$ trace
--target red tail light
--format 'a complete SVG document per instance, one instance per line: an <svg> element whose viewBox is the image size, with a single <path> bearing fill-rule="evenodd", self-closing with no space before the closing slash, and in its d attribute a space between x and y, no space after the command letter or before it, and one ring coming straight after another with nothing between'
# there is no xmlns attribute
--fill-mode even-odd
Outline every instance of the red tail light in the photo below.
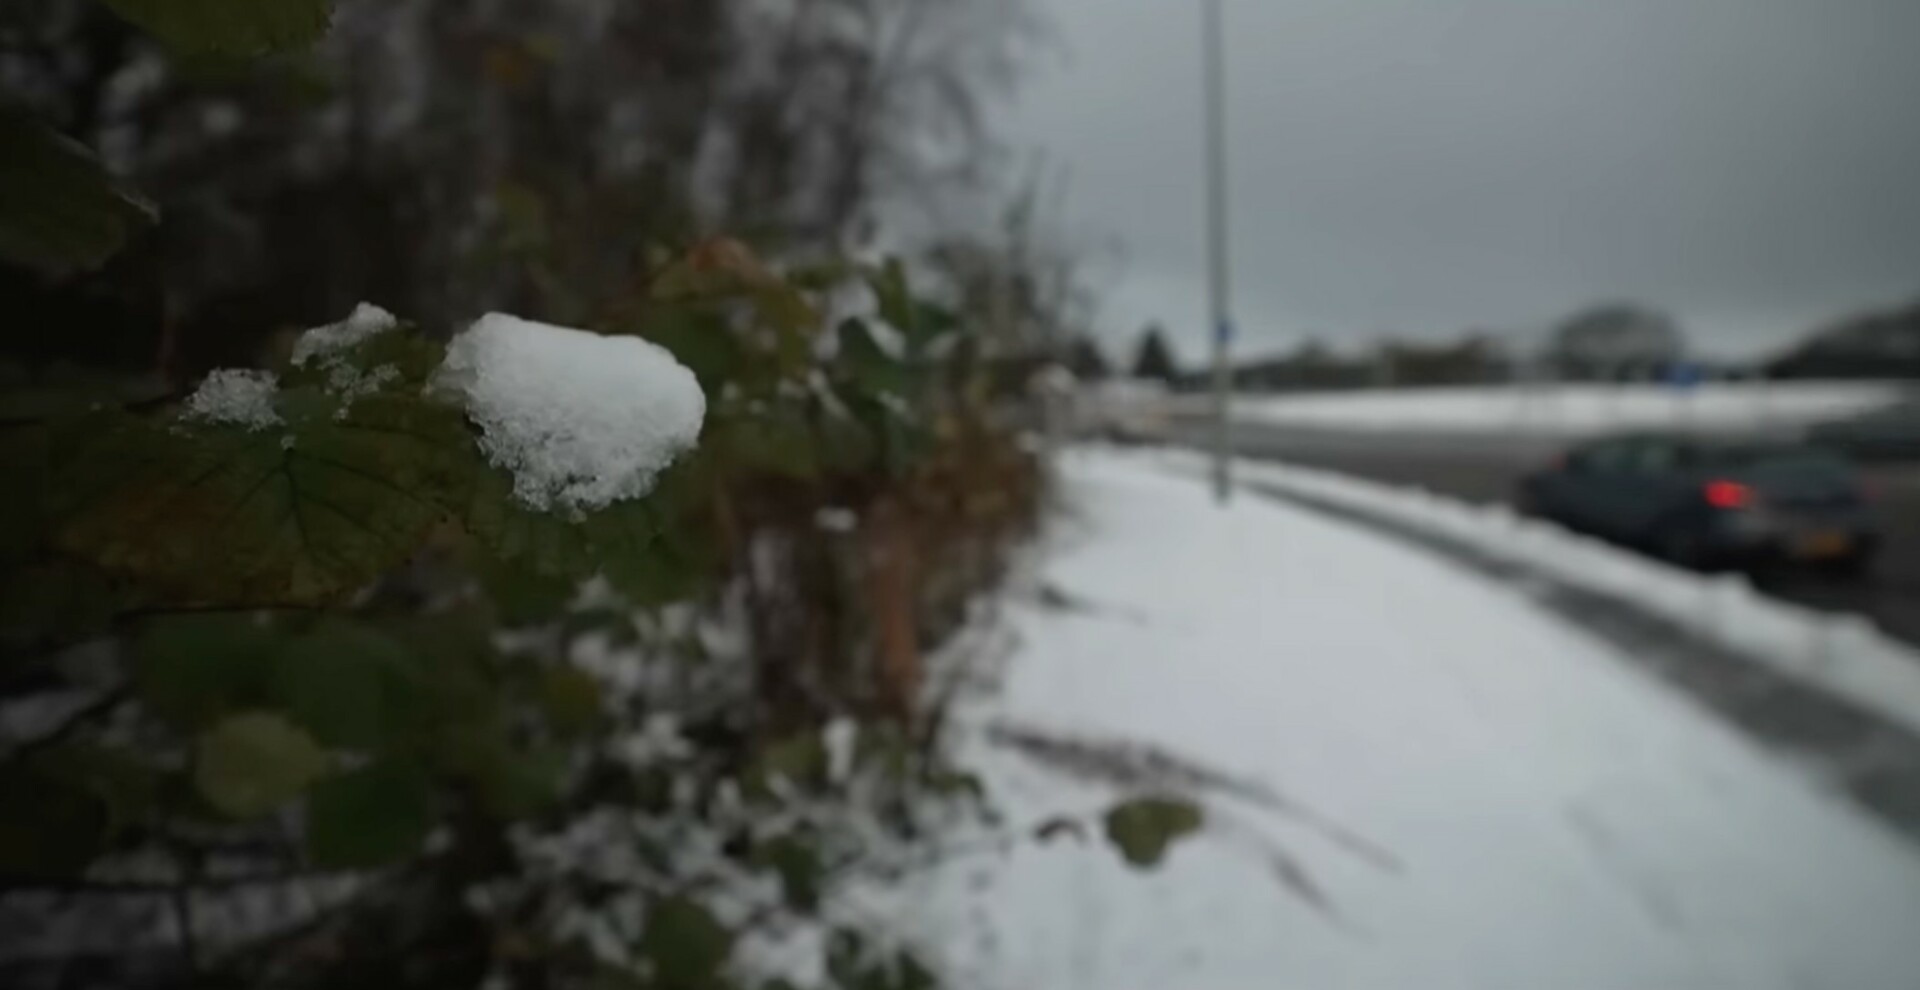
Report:
<svg viewBox="0 0 1920 990"><path fill-rule="evenodd" d="M1708 504L1716 508L1725 509L1736 509L1750 507L1754 501L1754 492L1749 486L1737 482L1722 480L1708 481L1703 488L1703 494Z"/></svg>

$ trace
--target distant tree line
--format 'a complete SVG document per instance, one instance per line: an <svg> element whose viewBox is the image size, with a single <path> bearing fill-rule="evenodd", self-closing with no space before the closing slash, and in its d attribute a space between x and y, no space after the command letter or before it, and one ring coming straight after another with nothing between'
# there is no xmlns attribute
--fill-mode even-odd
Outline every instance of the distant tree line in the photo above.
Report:
<svg viewBox="0 0 1920 990"><path fill-rule="evenodd" d="M1801 343L1768 362L1765 369L1771 378L1920 378L1920 298L1903 306L1852 316L1822 328Z"/></svg>
<svg viewBox="0 0 1920 990"><path fill-rule="evenodd" d="M1818 329L1778 355L1753 362L1714 361L1694 356L1676 319L1643 303L1611 302L1584 308L1553 325L1543 336L1529 339L1476 330L1436 343L1389 339L1363 351L1339 351L1320 339L1310 338L1285 354L1236 361L1231 375L1236 388L1251 391L1355 389L1369 387L1469 385L1528 379L1577 382L1656 381L1683 378L1920 378L1920 299L1902 306L1850 316ZM1184 389L1208 388L1211 374L1204 367L1180 367L1173 358L1165 330L1156 323L1142 331L1129 368L1134 377L1161 379ZM1083 379L1094 365L1083 353L1070 367Z"/></svg>

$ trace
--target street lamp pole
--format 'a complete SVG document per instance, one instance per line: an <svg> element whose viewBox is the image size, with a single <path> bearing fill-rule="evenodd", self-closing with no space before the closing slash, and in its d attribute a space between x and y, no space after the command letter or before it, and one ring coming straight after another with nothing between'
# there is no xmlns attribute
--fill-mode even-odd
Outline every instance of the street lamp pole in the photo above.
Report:
<svg viewBox="0 0 1920 990"><path fill-rule="evenodd" d="M1211 331L1213 339L1212 393L1214 418L1212 472L1216 500L1224 504L1230 496L1230 461L1229 404L1231 385L1229 350L1233 329L1229 308L1229 237L1227 223L1227 170L1225 156L1225 60L1221 0L1203 0L1203 71L1205 75L1205 114L1207 178L1207 224Z"/></svg>

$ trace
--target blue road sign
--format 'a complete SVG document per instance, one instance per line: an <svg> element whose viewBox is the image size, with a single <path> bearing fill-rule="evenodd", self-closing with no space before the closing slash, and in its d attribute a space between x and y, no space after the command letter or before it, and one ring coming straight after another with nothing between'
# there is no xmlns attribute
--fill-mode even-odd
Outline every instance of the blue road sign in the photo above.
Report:
<svg viewBox="0 0 1920 990"><path fill-rule="evenodd" d="M1666 367L1665 380L1671 387L1682 390L1692 389L1706 380L1706 370L1703 365L1693 362L1676 362Z"/></svg>

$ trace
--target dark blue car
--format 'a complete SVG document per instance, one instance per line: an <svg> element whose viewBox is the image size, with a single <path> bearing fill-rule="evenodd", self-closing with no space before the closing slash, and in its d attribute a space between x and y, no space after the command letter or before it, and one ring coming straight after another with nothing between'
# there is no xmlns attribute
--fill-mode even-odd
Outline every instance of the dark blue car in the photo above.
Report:
<svg viewBox="0 0 1920 990"><path fill-rule="evenodd" d="M1515 498L1522 509L1579 531L1649 552L1687 567L1752 569L1776 564L1803 563L1852 574L1866 570L1880 545L1880 531L1870 502L1851 465L1838 455L1805 445L1711 441L1677 435L1644 434L1600 439L1571 449L1555 465L1522 478Z"/></svg>

